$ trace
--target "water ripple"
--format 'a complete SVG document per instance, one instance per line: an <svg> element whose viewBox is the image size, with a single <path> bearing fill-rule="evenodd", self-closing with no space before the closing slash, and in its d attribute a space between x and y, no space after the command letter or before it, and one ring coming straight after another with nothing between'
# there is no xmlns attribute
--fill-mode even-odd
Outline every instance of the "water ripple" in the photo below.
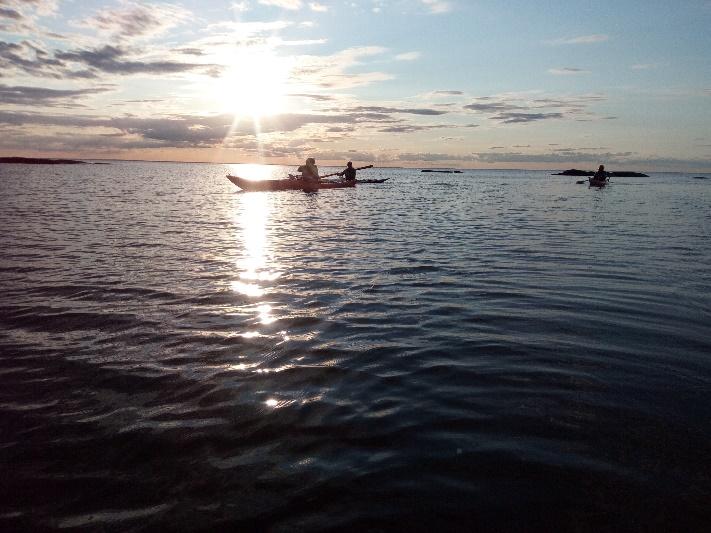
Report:
<svg viewBox="0 0 711 533"><path fill-rule="evenodd" d="M441 180L404 169L374 169L371 175L391 178L385 184L322 192L238 193L224 177L227 168L217 165L116 163L54 170L50 181L39 167L4 166L0 171L0 243L4 252L0 260L0 460L4 468L0 522L2 530L364 530L411 529L554 530L701 530L710 519L711 387L709 188L680 174L619 181L605 191L587 190L568 178L523 171L473 171Z"/></svg>

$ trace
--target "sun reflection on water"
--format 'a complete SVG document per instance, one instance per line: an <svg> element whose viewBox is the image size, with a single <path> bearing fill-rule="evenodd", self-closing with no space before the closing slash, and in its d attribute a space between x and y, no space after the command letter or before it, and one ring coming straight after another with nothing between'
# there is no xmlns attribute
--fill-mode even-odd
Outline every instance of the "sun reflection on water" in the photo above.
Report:
<svg viewBox="0 0 711 533"><path fill-rule="evenodd" d="M271 314L272 308L269 304L265 304L258 307L259 317L261 323L266 325L275 322L276 318Z"/></svg>
<svg viewBox="0 0 711 533"><path fill-rule="evenodd" d="M270 248L268 226L271 206L268 195L262 194L252 194L239 197L239 208L235 213L234 217L237 245L242 247L242 253L236 262L239 279L233 280L230 285L233 291L251 298L261 299L266 293L264 283L276 280L281 274L278 270L273 268L274 262ZM266 325L275 322L272 306L263 301L254 301L254 308L259 323ZM264 166L254 165L254 175L265 173ZM268 168L266 172L271 172Z"/></svg>
<svg viewBox="0 0 711 533"><path fill-rule="evenodd" d="M252 339L257 349L268 341L272 347L292 340L285 329L277 333L267 326L278 321L273 304L269 299L269 289L282 274L274 255L274 245L271 241L270 223L271 211L274 207L273 199L267 194L256 193L237 196L233 218L236 252L234 279L230 281L231 290L249 299L240 306L242 312L246 311L253 317L238 335L245 339ZM253 372L263 376L274 375L290 367L289 365L273 366L273 361L258 354L247 355L251 363L235 365L232 369L244 372ZM248 169L246 165L240 165L240 173L252 179L267 179L272 177L273 169L257 165ZM280 398L278 391L272 390L273 396L261 400L269 409L277 409L291 405L296 400Z"/></svg>

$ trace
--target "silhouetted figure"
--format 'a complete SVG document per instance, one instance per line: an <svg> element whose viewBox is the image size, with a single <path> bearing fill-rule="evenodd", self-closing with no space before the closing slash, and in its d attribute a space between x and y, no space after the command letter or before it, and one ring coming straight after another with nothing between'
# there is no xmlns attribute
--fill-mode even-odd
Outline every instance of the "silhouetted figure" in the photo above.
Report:
<svg viewBox="0 0 711 533"><path fill-rule="evenodd" d="M318 168L315 163L315 158L307 158L305 164L301 166L296 169L302 174L301 178L306 179L319 180Z"/></svg>
<svg viewBox="0 0 711 533"><path fill-rule="evenodd" d="M607 178L607 173L605 169L604 165L600 165L598 169L592 178L595 181L605 181Z"/></svg>
<svg viewBox="0 0 711 533"><path fill-rule="evenodd" d="M346 182L347 181L355 181L356 179L356 175L357 171L356 170L353 166L352 162L349 161L347 164L347 168L343 171L339 173L339 176L345 177Z"/></svg>
<svg viewBox="0 0 711 533"><path fill-rule="evenodd" d="M307 158L305 164L297 168L300 173L301 171L301 177L304 182L304 192L316 192L319 188L319 181L320 179L317 166L316 166L314 158Z"/></svg>

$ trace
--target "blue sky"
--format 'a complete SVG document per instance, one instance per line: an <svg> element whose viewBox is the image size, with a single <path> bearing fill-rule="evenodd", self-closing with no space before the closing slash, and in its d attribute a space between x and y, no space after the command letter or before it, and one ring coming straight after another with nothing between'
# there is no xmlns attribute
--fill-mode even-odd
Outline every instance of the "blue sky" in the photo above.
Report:
<svg viewBox="0 0 711 533"><path fill-rule="evenodd" d="M89 158L132 158L292 164L312 155L321 163L351 160L383 166L503 168L590 168L602 162L614 169L711 171L711 0L690 0L679 5L658 1L636 2L425 0L367 0L345 1L273 0L155 2L54 0L0 0L0 154Z"/></svg>

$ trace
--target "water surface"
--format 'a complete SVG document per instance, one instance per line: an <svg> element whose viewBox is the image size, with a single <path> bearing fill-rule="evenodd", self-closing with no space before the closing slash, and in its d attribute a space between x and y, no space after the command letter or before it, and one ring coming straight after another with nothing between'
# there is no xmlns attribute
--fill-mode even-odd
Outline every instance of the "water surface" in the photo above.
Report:
<svg viewBox="0 0 711 533"><path fill-rule="evenodd" d="M711 335L710 182L681 174L654 174L649 178L618 178L603 191L576 184L577 178L527 171L469 171L462 174L423 174L416 170L372 169L361 177L390 177L384 184L318 192L242 193L223 177L227 172L256 177L281 176L291 169L272 167L115 162L108 165L62 166L0 165L0 466L0 527L4 530L82 528L96 530L314 530L337 529L595 531L704 530L711 518Z"/></svg>

